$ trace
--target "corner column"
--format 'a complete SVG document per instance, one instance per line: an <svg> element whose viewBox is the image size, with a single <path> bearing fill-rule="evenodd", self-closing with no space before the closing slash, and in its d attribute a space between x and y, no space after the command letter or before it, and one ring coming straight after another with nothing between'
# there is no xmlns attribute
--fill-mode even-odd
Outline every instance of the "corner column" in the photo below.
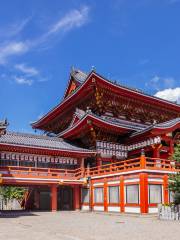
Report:
<svg viewBox="0 0 180 240"><path fill-rule="evenodd" d="M168 194L169 196L168 191L168 177L169 176L165 175L163 177L163 191L164 195L163 193L164 197L164 204L168 204L169 200Z"/></svg>
<svg viewBox="0 0 180 240"><path fill-rule="evenodd" d="M140 205L141 213L148 213L148 174L146 173L140 173Z"/></svg>
<svg viewBox="0 0 180 240"><path fill-rule="evenodd" d="M51 210L52 212L56 212L57 210L57 186L58 185L55 184L51 185Z"/></svg>

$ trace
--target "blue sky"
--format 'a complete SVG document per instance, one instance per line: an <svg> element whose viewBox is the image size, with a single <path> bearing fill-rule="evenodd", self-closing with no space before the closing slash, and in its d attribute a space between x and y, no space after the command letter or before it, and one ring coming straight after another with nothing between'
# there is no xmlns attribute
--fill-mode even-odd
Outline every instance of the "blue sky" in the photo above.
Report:
<svg viewBox="0 0 180 240"><path fill-rule="evenodd" d="M14 131L31 132L30 122L36 120L60 102L68 81L70 68L74 66L88 73L94 65L97 72L122 84L142 89L146 92L174 101L180 101L180 0L104 0L100 1L64 0L33 0L29 1L19 0L0 0L0 120L7 117L10 124L9 129Z"/></svg>

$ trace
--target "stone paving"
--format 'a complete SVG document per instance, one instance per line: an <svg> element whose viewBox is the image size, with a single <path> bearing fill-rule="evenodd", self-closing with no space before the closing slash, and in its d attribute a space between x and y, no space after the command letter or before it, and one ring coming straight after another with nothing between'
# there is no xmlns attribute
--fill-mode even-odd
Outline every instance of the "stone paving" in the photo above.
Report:
<svg viewBox="0 0 180 240"><path fill-rule="evenodd" d="M156 216L125 215L120 214L80 212L59 212L55 213L45 212L38 212L22 213L24 212L15 214L11 213L4 216L0 215L0 239L3 240L54 240L123 240L167 240L165 239L175 240L179 239L180 233L180 223L176 221L159 221Z"/></svg>

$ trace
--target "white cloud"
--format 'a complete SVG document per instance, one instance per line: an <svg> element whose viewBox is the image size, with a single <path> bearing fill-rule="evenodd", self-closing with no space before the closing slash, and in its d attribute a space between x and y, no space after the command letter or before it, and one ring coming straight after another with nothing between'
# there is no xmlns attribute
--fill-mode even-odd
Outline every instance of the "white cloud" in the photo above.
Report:
<svg viewBox="0 0 180 240"><path fill-rule="evenodd" d="M146 86L157 91L158 91L163 88L163 89L166 88L164 89L169 88L173 88L176 82L174 78L172 77L163 77L156 75L155 76L151 78L149 82L146 83Z"/></svg>
<svg viewBox="0 0 180 240"><path fill-rule="evenodd" d="M63 17L61 18L49 28L47 32L42 35L42 36L36 39L32 42L32 45L35 46L46 41L52 36L56 34L60 34L66 33L71 30L81 27L88 22L89 18L89 7L87 6L85 6L79 9L74 9L69 12Z"/></svg>
<svg viewBox="0 0 180 240"><path fill-rule="evenodd" d="M64 31L71 30L73 28L81 27L83 25L87 22L88 18L89 8L86 6L85 6L80 9L75 9L66 14L66 15L54 24L50 29L47 34L47 35L51 34L56 33L62 30Z"/></svg>
<svg viewBox="0 0 180 240"><path fill-rule="evenodd" d="M27 66L26 64L22 63L21 64L17 64L14 66L16 70L18 70L25 74L27 76L35 76L39 75L39 71L34 67Z"/></svg>
<svg viewBox="0 0 180 240"><path fill-rule="evenodd" d="M19 41L21 42L10 42L6 44L3 44L3 46L0 46L0 64L5 64L7 61L9 57L22 54L28 51L29 48L27 43L25 42Z"/></svg>
<svg viewBox="0 0 180 240"><path fill-rule="evenodd" d="M0 44L0 64L5 64L7 63L9 58L13 56L15 56L26 53L27 52L45 42L52 36L56 34L62 34L71 30L75 28L78 28L82 26L88 21L89 15L89 7L85 6L83 8L77 9L72 10L65 15L65 16L61 18L54 24L50 27L48 28L47 32L38 37L34 39L30 39L21 41L10 41L3 43ZM11 32L11 36L16 34L21 31L26 25L28 21L28 19L23 21L22 22L17 28L16 28Z"/></svg>
<svg viewBox="0 0 180 240"><path fill-rule="evenodd" d="M14 76L14 79L16 83L22 85L26 85L31 86L33 84L33 80L24 78L25 77L20 77Z"/></svg>
<svg viewBox="0 0 180 240"><path fill-rule="evenodd" d="M154 95L157 97L171 101L175 102L180 103L180 87L179 87L172 89L172 88L161 90L163 91L159 91Z"/></svg>
<svg viewBox="0 0 180 240"><path fill-rule="evenodd" d="M6 27L0 29L0 37L3 38L1 37L6 38L10 38L17 35L23 31L26 26L29 22L30 21L30 17L22 20L21 21L21 22L11 24L10 26L6 26Z"/></svg>

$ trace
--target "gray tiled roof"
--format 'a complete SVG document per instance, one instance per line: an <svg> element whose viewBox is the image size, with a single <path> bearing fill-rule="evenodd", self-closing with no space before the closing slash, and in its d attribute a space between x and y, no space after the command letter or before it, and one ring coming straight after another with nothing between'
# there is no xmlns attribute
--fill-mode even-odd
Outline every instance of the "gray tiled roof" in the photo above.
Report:
<svg viewBox="0 0 180 240"><path fill-rule="evenodd" d="M147 128L147 125L145 124L135 122L122 119L113 117L112 116L102 115L100 116L93 113L92 113L90 109L86 111L86 112L80 109L76 109L75 115L76 114L79 118L83 118L83 117L88 114L93 116L99 119L107 122L107 123L119 125L119 127L123 127L131 129L135 131L139 131L144 129Z"/></svg>
<svg viewBox="0 0 180 240"><path fill-rule="evenodd" d="M145 128L146 129L143 129L140 131L132 134L131 137L133 137L148 131L154 129L159 128L163 129L170 128L179 123L180 123L180 118L176 118L162 123L154 124L150 126Z"/></svg>
<svg viewBox="0 0 180 240"><path fill-rule="evenodd" d="M121 119L107 116L101 116L98 118L100 118L110 123L118 125L121 127L121 126L127 128L131 129L135 131L139 131L144 129L148 126L147 125L139 123L134 122Z"/></svg>
<svg viewBox="0 0 180 240"><path fill-rule="evenodd" d="M21 146L36 147L49 149L62 150L72 151L85 152L91 152L90 150L77 147L66 142L63 139L55 137L51 137L39 135L31 134L19 133L11 132L7 132L6 134L0 137L0 145L3 144L17 145Z"/></svg>
<svg viewBox="0 0 180 240"><path fill-rule="evenodd" d="M147 128L147 125L130 121L125 120L108 116L102 115L103 116L99 116L91 112L91 110L87 110L86 112L82 110L78 109L76 109L75 115L79 114L78 115L81 121L82 120L89 116L95 117L96 118L107 123L118 127L127 129L131 132L132 131L138 132L143 130ZM64 134L73 128L75 124L72 124L72 121L68 128L64 130L65 131L59 133L58 136L63 136L63 134ZM80 112L81 114L78 113ZM77 123L78 124L79 120Z"/></svg>

